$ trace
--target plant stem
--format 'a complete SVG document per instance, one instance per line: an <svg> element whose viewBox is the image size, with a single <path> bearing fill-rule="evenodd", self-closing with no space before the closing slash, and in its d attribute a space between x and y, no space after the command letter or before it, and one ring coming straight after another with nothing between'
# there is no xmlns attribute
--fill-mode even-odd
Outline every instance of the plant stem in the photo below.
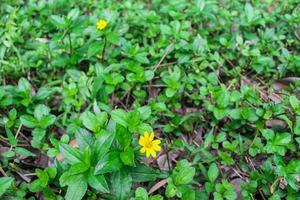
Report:
<svg viewBox="0 0 300 200"><path fill-rule="evenodd" d="M69 46L70 55L72 55L73 51L71 37L71 33L69 32L68 34Z"/></svg>
<svg viewBox="0 0 300 200"><path fill-rule="evenodd" d="M107 41L106 36L105 34L104 39L104 44L102 52L101 61L102 65L104 63L104 59L106 46Z"/></svg>

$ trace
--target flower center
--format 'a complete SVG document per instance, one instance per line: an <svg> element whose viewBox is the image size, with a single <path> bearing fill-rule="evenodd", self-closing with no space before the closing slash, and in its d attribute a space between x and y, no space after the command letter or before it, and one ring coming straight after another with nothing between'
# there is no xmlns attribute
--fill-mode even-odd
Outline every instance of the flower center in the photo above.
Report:
<svg viewBox="0 0 300 200"><path fill-rule="evenodd" d="M152 148L152 141L148 141L145 143L145 147L148 148Z"/></svg>

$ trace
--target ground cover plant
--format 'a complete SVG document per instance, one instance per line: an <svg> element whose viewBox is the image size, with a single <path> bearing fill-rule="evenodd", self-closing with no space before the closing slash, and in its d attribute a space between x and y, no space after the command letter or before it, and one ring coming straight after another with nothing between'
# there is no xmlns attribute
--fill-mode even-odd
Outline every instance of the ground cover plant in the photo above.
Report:
<svg viewBox="0 0 300 200"><path fill-rule="evenodd" d="M129 0L119 1L105 0L101 1L87 0L1 0L0 6L0 199L90 200L99 199L124 200L151 200L174 199L191 200L208 199L223 200L246 199L295 200L300 198L300 105L299 98L300 80L300 0L224 0Z"/></svg>

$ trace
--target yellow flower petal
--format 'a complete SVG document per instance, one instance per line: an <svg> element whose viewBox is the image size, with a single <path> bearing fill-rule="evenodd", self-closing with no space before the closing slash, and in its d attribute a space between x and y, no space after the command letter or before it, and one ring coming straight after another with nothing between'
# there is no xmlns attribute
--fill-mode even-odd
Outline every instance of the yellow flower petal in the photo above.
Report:
<svg viewBox="0 0 300 200"><path fill-rule="evenodd" d="M146 157L149 158L150 156L150 151L148 150L146 150Z"/></svg>
<svg viewBox="0 0 300 200"><path fill-rule="evenodd" d="M146 146L145 145L146 140L145 139L142 135L139 140L139 144L142 146Z"/></svg>
<svg viewBox="0 0 300 200"><path fill-rule="evenodd" d="M156 158L156 152L153 150L151 150L150 153L153 158Z"/></svg>
<svg viewBox="0 0 300 200"><path fill-rule="evenodd" d="M153 145L158 145L162 142L159 140L154 140L152 141Z"/></svg>
<svg viewBox="0 0 300 200"><path fill-rule="evenodd" d="M149 133L148 132L144 132L144 136L148 141L149 135Z"/></svg>
<svg viewBox="0 0 300 200"><path fill-rule="evenodd" d="M143 146L140 150L141 153L145 153L146 152L146 148L144 147Z"/></svg>
<svg viewBox="0 0 300 200"><path fill-rule="evenodd" d="M156 151L161 151L161 147L157 145L153 145L153 149Z"/></svg>
<svg viewBox="0 0 300 200"><path fill-rule="evenodd" d="M105 29L108 23L106 20L102 20L102 19L98 21L96 25L96 26L98 30L102 30Z"/></svg>
<svg viewBox="0 0 300 200"><path fill-rule="evenodd" d="M149 138L149 139L151 142L154 138L154 132L151 132Z"/></svg>
<svg viewBox="0 0 300 200"><path fill-rule="evenodd" d="M141 147L140 151L141 153L145 153L147 158L149 158L151 155L154 158L156 158L157 154L156 152L161 151L161 148L159 144L161 143L161 141L157 139L158 140L154 140L155 134L154 136L154 132L152 132L149 134L148 132L144 132L144 135L140 137L138 142Z"/></svg>

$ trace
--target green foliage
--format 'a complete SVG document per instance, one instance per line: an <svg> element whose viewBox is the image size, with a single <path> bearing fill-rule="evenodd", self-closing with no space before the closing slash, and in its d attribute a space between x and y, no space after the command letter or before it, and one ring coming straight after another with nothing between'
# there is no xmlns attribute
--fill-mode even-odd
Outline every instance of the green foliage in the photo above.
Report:
<svg viewBox="0 0 300 200"><path fill-rule="evenodd" d="M299 199L300 181L299 157L300 125L299 77L300 73L300 16L298 0L277 1L273 0L260 1L168 0L81 1L77 0L27 0L1 0L0 5L0 116L0 199L40 199L74 200L78 199L159 200L171 198L184 200L215 199ZM161 151L157 152L157 158L148 158L141 152L140 137L146 132L155 132L155 139L160 140ZM108 26L97 30L97 20L105 20Z"/></svg>

